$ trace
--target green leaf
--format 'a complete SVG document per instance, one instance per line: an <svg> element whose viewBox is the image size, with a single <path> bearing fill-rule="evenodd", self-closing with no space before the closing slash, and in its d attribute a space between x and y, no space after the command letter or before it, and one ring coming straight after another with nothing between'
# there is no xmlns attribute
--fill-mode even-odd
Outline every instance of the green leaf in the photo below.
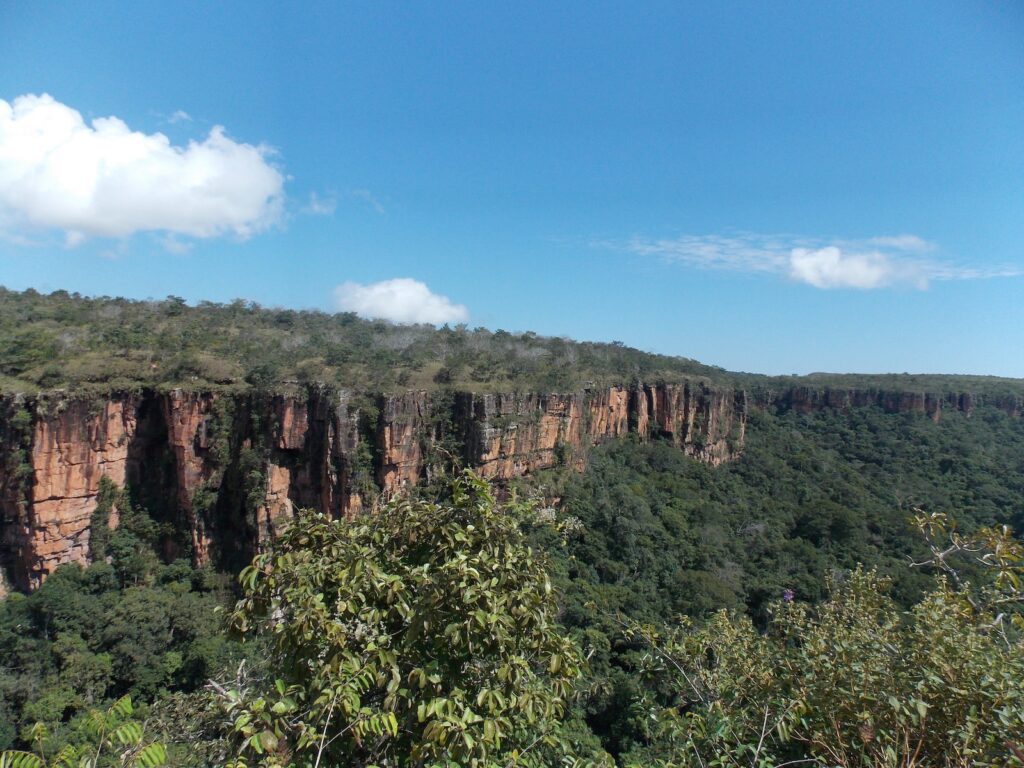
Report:
<svg viewBox="0 0 1024 768"><path fill-rule="evenodd" d="M28 752L13 750L9 750L0 753L0 768L45 768L45 763L40 757Z"/></svg>
<svg viewBox="0 0 1024 768"><path fill-rule="evenodd" d="M124 718L130 717L133 713L133 708L131 698L129 695L125 695L113 704L108 711L116 714Z"/></svg>
<svg viewBox="0 0 1024 768"><path fill-rule="evenodd" d="M271 752L276 751L278 744L278 738L272 731L264 730L259 735L259 741L261 745L266 751Z"/></svg>
<svg viewBox="0 0 1024 768"><path fill-rule="evenodd" d="M142 735L142 729L141 725L135 722L129 722L121 725L114 730L112 736L118 743L124 746L137 744L141 741Z"/></svg>
<svg viewBox="0 0 1024 768"><path fill-rule="evenodd" d="M136 755L135 762L147 768L156 768L166 763L167 757L166 750L163 744L154 742L144 748Z"/></svg>

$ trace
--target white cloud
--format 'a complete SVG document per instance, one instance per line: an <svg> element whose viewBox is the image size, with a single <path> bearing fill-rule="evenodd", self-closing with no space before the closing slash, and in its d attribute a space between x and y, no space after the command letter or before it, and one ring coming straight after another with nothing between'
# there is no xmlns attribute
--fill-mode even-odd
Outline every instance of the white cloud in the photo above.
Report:
<svg viewBox="0 0 1024 768"><path fill-rule="evenodd" d="M45 94L19 96L9 103L0 99L0 230L58 229L72 246L89 237L125 237L144 230L197 238L233 235L244 239L277 223L283 204L283 175L268 162L269 148L232 141L218 125L201 141L190 141L186 147L173 146L165 135L135 132L117 117L97 118L87 125L80 113Z"/></svg>
<svg viewBox="0 0 1024 768"><path fill-rule="evenodd" d="M167 234L159 238L159 242L166 251L172 254L179 255L183 255L189 253L192 248L192 242L183 241L173 234Z"/></svg>
<svg viewBox="0 0 1024 768"><path fill-rule="evenodd" d="M841 288L874 289L894 283L898 271L886 255L876 252L847 254L835 245L817 249L796 248L791 251L789 274L793 279L822 289ZM915 282L922 287L928 282L922 274Z"/></svg>
<svg viewBox="0 0 1024 768"><path fill-rule="evenodd" d="M421 323L438 324L467 321L469 314L465 306L452 303L447 297L431 292L426 284L410 278L397 278L367 285L353 282L346 282L336 287L334 293L336 306L339 310L353 312L365 318L389 320L398 323Z"/></svg>
<svg viewBox="0 0 1024 768"><path fill-rule="evenodd" d="M192 122L192 117L187 112L179 109L172 113L168 119L168 122L175 124L181 122Z"/></svg>
<svg viewBox="0 0 1024 768"><path fill-rule="evenodd" d="M624 246L627 251L697 268L778 275L822 289L852 288L865 290L903 285L925 290L931 280L960 280L1022 275L1022 270L1012 267L979 268L926 258L922 255L936 250L936 245L915 235L880 236L859 240L837 240L751 233L737 233L728 235L684 235L676 238L654 240L635 238Z"/></svg>
<svg viewBox="0 0 1024 768"><path fill-rule="evenodd" d="M668 261L681 263L691 266L721 270L751 272L778 272L786 266L785 245L772 239L750 236L684 235L674 239L646 240L637 237L629 243L628 250L634 253L660 257Z"/></svg>

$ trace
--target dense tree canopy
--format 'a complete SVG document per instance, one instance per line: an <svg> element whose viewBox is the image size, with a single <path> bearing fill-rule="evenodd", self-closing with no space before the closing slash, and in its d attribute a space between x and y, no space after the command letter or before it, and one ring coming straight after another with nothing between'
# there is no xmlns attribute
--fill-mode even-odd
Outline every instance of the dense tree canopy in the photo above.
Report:
<svg viewBox="0 0 1024 768"><path fill-rule="evenodd" d="M266 678L225 690L223 697L243 747L240 759L268 767L290 765L408 766L442 764L485 766L547 764L554 750L569 748L561 724L583 662L576 647L555 623L557 603L542 555L528 546L521 531L531 507L512 503L497 507L484 482L468 473L451 482L449 499L439 502L399 500L348 522L304 513L240 577L245 592L233 615L240 630L265 632L272 638Z"/></svg>
<svg viewBox="0 0 1024 768"><path fill-rule="evenodd" d="M219 610L231 597L229 577L206 570L197 570L185 561L162 563L155 553L155 527L143 511L122 507L121 525L111 534L106 556L84 569L76 565L61 566L31 595L12 594L0 603L0 748L18 744L27 747L37 743L48 756L90 740L88 725L98 712L127 695L143 705L142 713L152 715L147 705L162 698L197 692L210 676L240 658L238 644L227 636Z"/></svg>
<svg viewBox="0 0 1024 768"><path fill-rule="evenodd" d="M815 609L791 600L775 603L766 631L758 632L747 618L721 612L699 627L684 621L662 635L650 628L635 628L651 649L642 663L649 691L669 691L660 704L647 695L658 721L646 746L623 758L625 764L672 767L775 765L797 762L865 768L888 766L996 766L1015 759L1011 749L1024 744L1024 641L1017 628L1006 632L994 625L995 613L973 604L965 593L942 581L908 612L902 612L886 594L887 582L876 574L858 569L833 586L831 597Z"/></svg>
<svg viewBox="0 0 1024 768"><path fill-rule="evenodd" d="M648 739L648 720L634 703L647 692L637 673L645 649L622 635L621 616L653 624L672 623L680 613L699 621L721 609L738 610L751 616L760 630L768 624L770 607L787 590L800 602L817 603L827 598L829 580L862 564L892 582L889 597L906 610L934 588L933 573L909 564L929 555L923 538L910 522L915 510L953 513L965 531L1003 523L1024 530L1024 423L997 410L979 407L970 418L949 413L937 424L921 415L891 414L868 408L847 412L756 414L749 423L746 450L739 461L713 468L686 457L668 442L616 441L591 452L586 472L548 471L526 481L531 488L558 498L566 513L581 519L583 531L564 548L547 541L557 582L566 595L562 623L581 634L590 657L588 695L582 707L584 717L612 754L627 753ZM965 581L982 578L976 564L962 563Z"/></svg>

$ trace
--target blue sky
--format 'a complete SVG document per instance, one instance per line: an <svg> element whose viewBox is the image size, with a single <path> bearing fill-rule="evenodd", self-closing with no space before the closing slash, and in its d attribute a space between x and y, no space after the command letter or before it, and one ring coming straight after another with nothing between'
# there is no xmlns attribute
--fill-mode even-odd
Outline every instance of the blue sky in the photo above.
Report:
<svg viewBox="0 0 1024 768"><path fill-rule="evenodd" d="M739 370L778 373L829 371L1024 374L1024 5L936 1L891 3L378 3L305 5L245 3L7 3L0 12L0 285L157 299L172 293L192 301L246 298L271 306L340 308L404 320L446 321L628 344Z"/></svg>

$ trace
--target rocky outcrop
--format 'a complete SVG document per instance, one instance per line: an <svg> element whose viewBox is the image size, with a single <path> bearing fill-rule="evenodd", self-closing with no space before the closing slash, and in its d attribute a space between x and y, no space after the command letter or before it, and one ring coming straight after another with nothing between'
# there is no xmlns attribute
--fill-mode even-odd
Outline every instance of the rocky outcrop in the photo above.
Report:
<svg viewBox="0 0 1024 768"><path fill-rule="evenodd" d="M689 455L716 466L734 457L742 447L746 430L747 396L743 390L716 390L703 386L686 383L679 385L644 386L636 393L638 430L641 436L655 435L668 439Z"/></svg>
<svg viewBox="0 0 1024 768"><path fill-rule="evenodd" d="M555 466L558 462L580 464L585 441L594 439L594 433L583 430L579 395L558 394L494 394L478 395L466 393L460 396L458 408L459 421L464 427L462 435L466 463L475 468L485 478L491 480L507 480L539 469ZM600 410L601 406L592 401L588 407Z"/></svg>
<svg viewBox="0 0 1024 768"><path fill-rule="evenodd" d="M195 563L222 562L233 554L244 559L259 541L276 534L282 517L289 517L297 507L313 507L338 515L350 515L362 506L353 481L353 459L360 441L347 394L314 393L310 396L261 398L253 395L217 395L176 390L168 392L116 393L98 401L52 396L36 399L0 398L0 563L14 587L30 590L63 562L88 562L90 530L103 476L127 491L130 501L147 509L159 522L170 523L176 533L165 542L165 555L173 557L188 553ZM107 522L117 524L116 507Z"/></svg>
<svg viewBox="0 0 1024 768"><path fill-rule="evenodd" d="M194 561L236 568L264 541L275 536L298 508L313 508L337 517L352 516L372 500L421 482L438 461L455 459L499 483L556 465L582 469L590 446L632 434L639 440L665 439L692 457L717 466L743 451L749 409L806 412L863 407L920 414L937 421L944 410L970 414L982 403L1017 417L1022 413L1021 398L872 390L795 388L747 392L715 388L697 381L602 388L568 393L503 393L487 394L420 391L374 396L315 387L293 395L228 394L181 391L116 393L98 401L61 396L0 398L0 559L7 582L20 589L31 589L63 562L88 562L90 530L103 476L127 490L129 498L176 532L164 543L167 557L189 554ZM107 524L117 524L116 508Z"/></svg>
<svg viewBox="0 0 1024 768"><path fill-rule="evenodd" d="M136 402L132 396L96 403L79 401L70 403L62 411L36 418L33 425L30 460L34 481L28 490L26 508L31 514L18 516L19 535L25 539L21 548L22 566L36 572L49 572L62 563L86 560L88 556L91 517L94 511L101 477L107 477L118 486L123 486L126 480L129 444L136 432ZM116 525L117 515L115 509L109 520L109 525Z"/></svg>
<svg viewBox="0 0 1024 768"><path fill-rule="evenodd" d="M420 391L389 397L380 397L379 402L380 417L376 432L376 443L380 456L376 473L379 486L388 495L400 489L416 484L423 470L423 442L430 439L428 427L428 406L427 393Z"/></svg>
<svg viewBox="0 0 1024 768"><path fill-rule="evenodd" d="M624 436L628 432L629 416L629 391L621 387L613 387L609 389L593 392L586 402L587 410L587 436L594 440L600 440Z"/></svg>
<svg viewBox="0 0 1024 768"><path fill-rule="evenodd" d="M210 450L211 412L214 402L213 395L175 390L158 399L163 412L169 449L174 465L178 513L185 520L195 561L201 563L208 562L212 541L205 516L196 512L193 502L196 493L213 472L207 459Z"/></svg>

